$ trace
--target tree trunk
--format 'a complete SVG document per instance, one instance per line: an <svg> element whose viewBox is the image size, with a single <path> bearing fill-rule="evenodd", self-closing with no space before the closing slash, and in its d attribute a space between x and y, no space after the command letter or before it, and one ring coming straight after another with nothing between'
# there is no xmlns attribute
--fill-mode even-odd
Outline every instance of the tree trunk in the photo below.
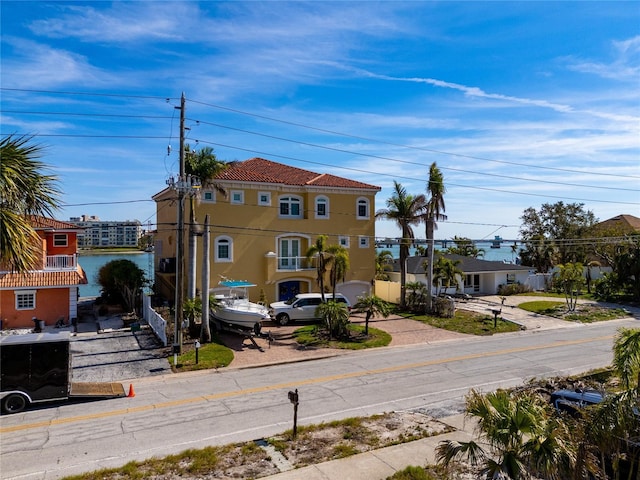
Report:
<svg viewBox="0 0 640 480"><path fill-rule="evenodd" d="M434 243L434 223L433 219L427 219L426 237L427 245L427 260L428 264L427 277L427 290L428 294L426 303L428 312L432 312L433 306L432 298L433 272Z"/></svg>

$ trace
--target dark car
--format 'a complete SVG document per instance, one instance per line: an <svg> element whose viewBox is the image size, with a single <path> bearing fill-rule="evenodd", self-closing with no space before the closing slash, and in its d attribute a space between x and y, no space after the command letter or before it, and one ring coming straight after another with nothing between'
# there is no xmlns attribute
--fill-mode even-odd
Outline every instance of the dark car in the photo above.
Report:
<svg viewBox="0 0 640 480"><path fill-rule="evenodd" d="M563 389L552 392L550 401L559 412L566 412L572 415L578 414L579 410L582 408L600 403L604 400L604 394L596 390L582 389L577 389L573 390L567 389Z"/></svg>

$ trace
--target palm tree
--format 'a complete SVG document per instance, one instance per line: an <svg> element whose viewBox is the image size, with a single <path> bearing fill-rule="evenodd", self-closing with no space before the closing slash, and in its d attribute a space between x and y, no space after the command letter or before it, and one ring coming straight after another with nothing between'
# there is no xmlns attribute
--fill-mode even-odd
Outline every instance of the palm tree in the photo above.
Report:
<svg viewBox="0 0 640 480"><path fill-rule="evenodd" d="M451 254L456 254L469 257L478 258L482 258L486 254L485 250L477 247L472 240L466 237L462 237L454 236L453 241L455 245L448 247L446 251Z"/></svg>
<svg viewBox="0 0 640 480"><path fill-rule="evenodd" d="M395 221L402 233L400 244L399 258L400 264L400 280L401 286L400 305L402 309L405 305L406 261L409 255L409 248L414 238L413 226L418 225L422 220L426 211L426 198L423 194L417 195L410 195L402 185L394 180L394 192L391 198L386 201L387 208L376 212L376 217L383 218Z"/></svg>
<svg viewBox="0 0 640 480"><path fill-rule="evenodd" d="M320 289L321 296L323 302L325 301L324 280L326 274L328 257L327 246L327 241L328 237L325 235L321 235L317 237L315 244L308 249L306 253L306 257L309 261L315 257L317 277L316 275L316 281Z"/></svg>
<svg viewBox="0 0 640 480"><path fill-rule="evenodd" d="M374 295L366 295L368 296L358 297L357 301L353 307L353 311L359 313L365 313L365 336L368 336L369 320L374 317L380 315L387 318L391 312L391 308L389 304L381 298Z"/></svg>
<svg viewBox="0 0 640 480"><path fill-rule="evenodd" d="M375 279L388 281L390 276L386 273L392 269L393 257L392 252L388 250L383 250L378 252L376 256L376 270Z"/></svg>
<svg viewBox="0 0 640 480"><path fill-rule="evenodd" d="M472 389L466 400L466 415L476 419L480 443L472 440L468 442L447 441L441 442L437 448L438 461L447 465L458 458L466 458L475 467L479 468L479 478L512 480L527 479L534 475L541 478L554 479L567 478L575 463L575 457L571 447L565 440L570 437L565 425L561 419L553 414L551 405L538 395L522 393L513 395L503 389L484 395Z"/></svg>
<svg viewBox="0 0 640 480"><path fill-rule="evenodd" d="M433 276L434 287L440 285L440 291L444 288L445 292L453 284L457 284L457 276L463 275L463 271L458 268L458 265L462 262L459 260L455 260L449 259L441 255L438 255L438 259L434 267L434 278Z"/></svg>
<svg viewBox="0 0 640 480"><path fill-rule="evenodd" d="M204 147L199 150L192 150L188 144L185 147L185 173L199 179L200 183L203 188L213 188L221 194L226 196L226 190L221 186L212 180L227 168L228 164L217 159L212 147ZM196 294L196 262L197 236L201 234L201 228L198 226L195 214L196 195L189 195L189 237L188 260L189 269L188 282L188 290L189 298L195 298ZM189 318L190 329L193 329L195 325L193 317ZM203 328L208 329L208 323L203 321ZM206 337L210 336L205 332Z"/></svg>
<svg viewBox="0 0 640 480"><path fill-rule="evenodd" d="M53 211L60 207L58 198L61 193L57 185L57 177L43 173L47 166L38 160L44 150L41 145L30 143L34 137L8 135L0 140L0 190L2 194L0 198L0 260L10 271L26 272L38 262L40 253L38 237L30 221L30 216L35 215L53 217Z"/></svg>
<svg viewBox="0 0 640 480"><path fill-rule="evenodd" d="M349 312L344 303L331 300L330 301L320 303L315 312L316 317L324 319L324 324L328 332L329 340L333 337L339 338L348 335Z"/></svg>
<svg viewBox="0 0 640 480"><path fill-rule="evenodd" d="M439 168L437 166L435 161L430 165L429 175L429 179L427 187L427 191L429 195L429 199L426 206L426 212L424 219L426 226L427 254L428 269L427 274L427 284L431 292L431 286L433 282L434 233L437 228L437 222L446 220L447 216L443 214L446 209L444 201L444 195L446 192L443 176ZM427 307L430 312L432 308L432 297L429 293L427 300Z"/></svg>
<svg viewBox="0 0 640 480"><path fill-rule="evenodd" d="M634 378L637 374L637 381L636 388L640 396L640 329L621 328L615 341L613 349L614 353L614 357L613 364L619 374L624 386L628 390L632 390Z"/></svg>
<svg viewBox="0 0 640 480"><path fill-rule="evenodd" d="M329 255L328 267L329 265L329 275L332 293L334 299L336 294L336 286L339 280L343 281L346 274L350 267L350 263L348 250L340 245L334 245L327 248L327 252Z"/></svg>

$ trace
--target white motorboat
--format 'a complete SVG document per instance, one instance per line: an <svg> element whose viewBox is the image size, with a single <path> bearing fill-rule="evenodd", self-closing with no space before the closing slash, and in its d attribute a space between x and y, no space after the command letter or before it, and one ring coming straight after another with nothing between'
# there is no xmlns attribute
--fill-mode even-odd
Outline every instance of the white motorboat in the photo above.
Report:
<svg viewBox="0 0 640 480"><path fill-rule="evenodd" d="M211 315L217 320L229 325L246 329L253 329L259 331L263 321L270 320L268 308L264 305L249 301L248 289L257 285L244 281L225 280L218 283L221 286L214 288L209 291L214 297L218 305L212 308Z"/></svg>

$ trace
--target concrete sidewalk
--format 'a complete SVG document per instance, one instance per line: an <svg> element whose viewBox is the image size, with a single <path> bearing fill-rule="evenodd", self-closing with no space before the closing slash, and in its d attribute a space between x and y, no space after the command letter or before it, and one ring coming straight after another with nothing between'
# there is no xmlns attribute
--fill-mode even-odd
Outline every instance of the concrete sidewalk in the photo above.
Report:
<svg viewBox="0 0 640 480"><path fill-rule="evenodd" d="M440 442L447 440L462 441L468 441L472 439L473 428L469 423L465 423L463 414L438 419L442 422L457 429L452 432L406 443L391 446L340 459L288 471L262 478L274 480L383 480L397 472L403 470L408 466L424 466L436 463L436 449Z"/></svg>

